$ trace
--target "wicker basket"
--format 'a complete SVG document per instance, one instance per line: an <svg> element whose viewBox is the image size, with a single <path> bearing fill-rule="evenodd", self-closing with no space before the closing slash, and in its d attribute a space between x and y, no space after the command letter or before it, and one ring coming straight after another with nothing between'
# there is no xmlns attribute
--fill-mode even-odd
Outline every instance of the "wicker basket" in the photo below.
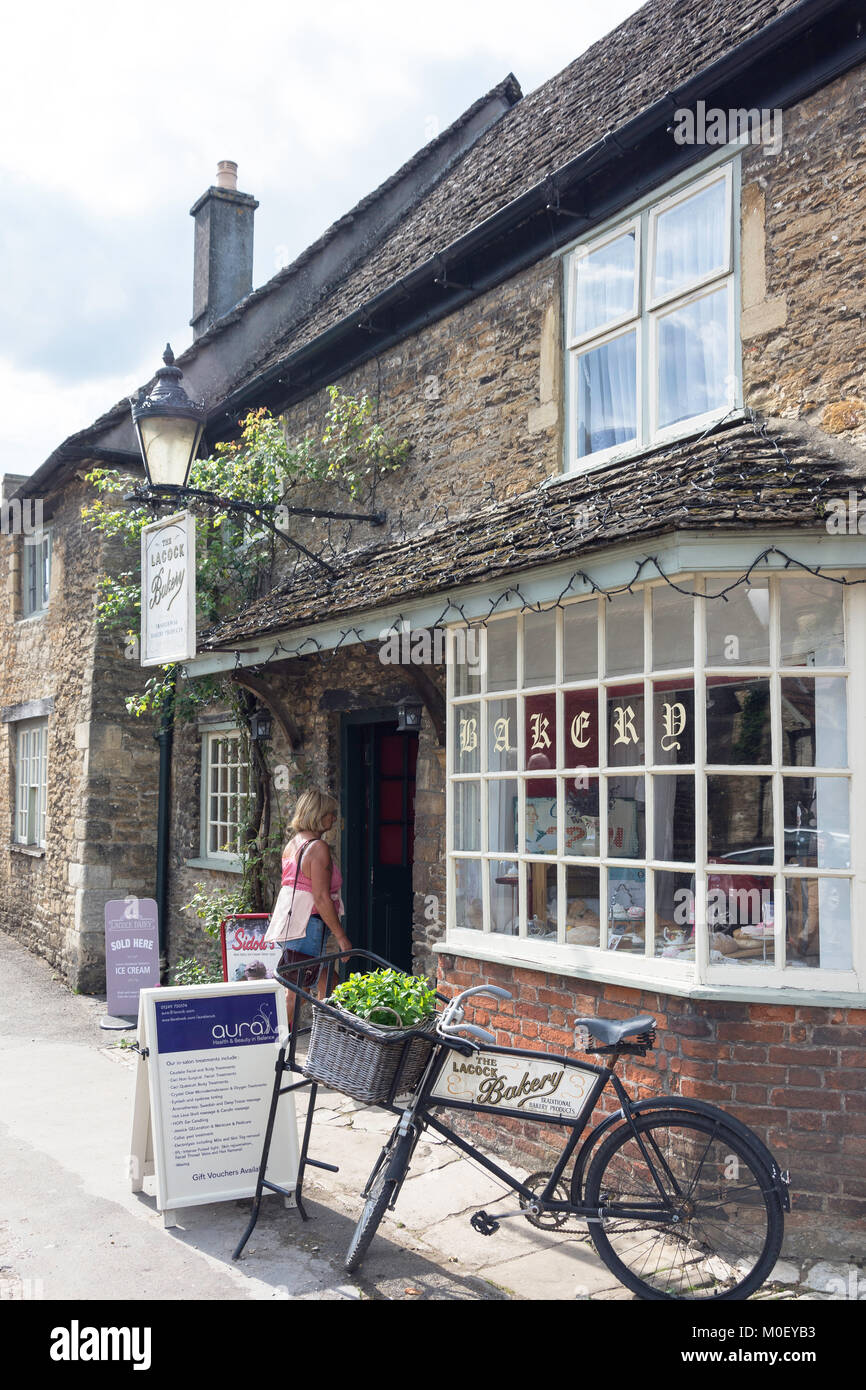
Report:
<svg viewBox="0 0 866 1390"><path fill-rule="evenodd" d="M343 1010L343 1018L337 1019L323 1009L314 1007L312 1026L307 1056L302 1071L308 1078L368 1104L387 1104L397 1095L411 1090L419 1080L432 1052L435 1015L413 1029L372 1024ZM417 1036L418 1027L430 1032L430 1038Z"/></svg>

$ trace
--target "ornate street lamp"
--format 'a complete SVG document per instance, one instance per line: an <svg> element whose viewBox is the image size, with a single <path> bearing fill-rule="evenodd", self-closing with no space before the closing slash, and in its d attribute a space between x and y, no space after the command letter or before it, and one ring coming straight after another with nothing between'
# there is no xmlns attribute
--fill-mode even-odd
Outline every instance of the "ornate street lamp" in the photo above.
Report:
<svg viewBox="0 0 866 1390"><path fill-rule="evenodd" d="M260 708L250 717L250 737L252 741L263 742L272 739L273 717L269 710Z"/></svg>
<svg viewBox="0 0 866 1390"><path fill-rule="evenodd" d="M176 365L171 347L167 344L163 357L164 366L156 371L156 383L148 395L142 389L137 398L131 398L132 416L150 490L183 491L186 487L191 466L197 452L204 428L205 416L204 404L192 402L181 384L183 373Z"/></svg>
<svg viewBox="0 0 866 1390"><path fill-rule="evenodd" d="M339 520L364 521L377 526L385 522L385 513L357 513L273 503L253 503L240 498L226 498L209 491L188 487L188 478L204 429L206 411L203 403L194 403L180 384L183 373L177 368L171 346L167 345L163 358L164 366L156 371L156 383L148 395L142 390L136 398L130 398L132 416L147 479L147 486L137 485L128 500L144 502L156 507L161 503L180 504L194 500L220 511L249 517L286 545L311 561L333 579L336 573L332 566L306 548L298 539L276 525L273 514Z"/></svg>

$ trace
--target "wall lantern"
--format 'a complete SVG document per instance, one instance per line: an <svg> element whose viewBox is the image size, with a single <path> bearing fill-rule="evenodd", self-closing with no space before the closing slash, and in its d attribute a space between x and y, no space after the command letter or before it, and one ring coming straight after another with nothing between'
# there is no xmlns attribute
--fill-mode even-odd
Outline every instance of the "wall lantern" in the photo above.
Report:
<svg viewBox="0 0 866 1390"><path fill-rule="evenodd" d="M405 697L397 703L397 732L416 732L420 730L423 708L423 703L418 699L411 697Z"/></svg>
<svg viewBox="0 0 866 1390"><path fill-rule="evenodd" d="M255 742L262 742L270 740L272 735L273 718L269 710L260 709L251 716L250 723L250 739Z"/></svg>
<svg viewBox="0 0 866 1390"><path fill-rule="evenodd" d="M168 344L163 357L164 366L156 371L156 383L148 395L142 390L137 398L131 399L132 417L148 482L151 488L183 490L186 486L191 466L198 450L205 422L204 405L193 403L180 383L184 373L175 366L175 357Z"/></svg>

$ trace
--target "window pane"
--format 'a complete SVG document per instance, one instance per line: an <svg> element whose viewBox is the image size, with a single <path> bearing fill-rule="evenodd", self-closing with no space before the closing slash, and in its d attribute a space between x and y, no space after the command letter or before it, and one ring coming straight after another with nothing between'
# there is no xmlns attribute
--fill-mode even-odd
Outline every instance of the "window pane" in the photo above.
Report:
<svg viewBox="0 0 866 1390"><path fill-rule="evenodd" d="M786 963L788 967L852 970L851 911L850 880L830 878L790 878L786 878Z"/></svg>
<svg viewBox="0 0 866 1390"><path fill-rule="evenodd" d="M644 601L642 592L630 593L626 592L615 596L605 604L606 622L606 672L607 676L642 672L644 667Z"/></svg>
<svg viewBox="0 0 866 1390"><path fill-rule="evenodd" d="M456 773L471 773L480 771L479 745L480 741L480 712L478 702L459 706L455 709L453 724L455 744L454 755L454 768Z"/></svg>
<svg viewBox="0 0 866 1390"><path fill-rule="evenodd" d="M517 862L490 862L488 869L490 884L491 930L502 934L517 935L519 931L519 874Z"/></svg>
<svg viewBox="0 0 866 1390"><path fill-rule="evenodd" d="M771 732L770 683L768 679L738 680L711 676L707 681L706 714L708 764L738 764L755 765L769 763L771 759Z"/></svg>
<svg viewBox="0 0 866 1390"><path fill-rule="evenodd" d="M683 289L715 271L723 272L729 266L729 228L725 205L726 197L724 180L719 180L693 195L679 202L657 217L655 227L655 261L653 277L653 298L659 298Z"/></svg>
<svg viewBox="0 0 866 1390"><path fill-rule="evenodd" d="M517 804L518 784L516 780L497 780L487 782L488 808L488 850L513 855L517 853Z"/></svg>
<svg viewBox="0 0 866 1390"><path fill-rule="evenodd" d="M491 621L487 628L487 690L491 691L515 689L517 683L517 622L516 617L499 621Z"/></svg>
<svg viewBox="0 0 866 1390"><path fill-rule="evenodd" d="M654 858L666 862L690 862L694 860L695 848L695 776L665 776L653 776L654 818Z"/></svg>
<svg viewBox="0 0 866 1390"><path fill-rule="evenodd" d="M742 665L766 666L769 662L769 592L767 579L753 579L749 585L743 585L731 591L726 600L708 597L706 601L707 651L707 665L720 667ZM708 582L708 590L717 594L725 585L725 579Z"/></svg>
<svg viewBox="0 0 866 1390"><path fill-rule="evenodd" d="M517 700L491 700L487 707L488 733L488 771L508 771L517 769L518 748L517 743Z"/></svg>
<svg viewBox="0 0 866 1390"><path fill-rule="evenodd" d="M644 858L646 853L645 832L645 789L643 777L626 777L615 779L609 779L606 784L608 800L608 856L615 858Z"/></svg>
<svg viewBox="0 0 866 1390"><path fill-rule="evenodd" d="M658 424L661 428L724 406L730 399L728 315L729 289L725 287L659 317L657 323L658 381Z"/></svg>
<svg viewBox="0 0 866 1390"><path fill-rule="evenodd" d="M482 647L483 633L479 627L467 628L460 627L454 630L451 649L451 654L454 670L454 692L457 696L477 693L480 689L480 659Z"/></svg>
<svg viewBox="0 0 866 1390"><path fill-rule="evenodd" d="M644 704L643 685L634 684L626 687L608 689L607 712L608 766L617 767L642 764L644 757Z"/></svg>
<svg viewBox="0 0 866 1390"><path fill-rule="evenodd" d="M665 585L651 590L652 600L652 637L653 669L660 670L689 667L693 666L693 599Z"/></svg>
<svg viewBox="0 0 866 1390"><path fill-rule="evenodd" d="M577 357L577 451L579 457L585 457L601 450L633 440L636 436L636 333L632 331Z"/></svg>
<svg viewBox="0 0 866 1390"><path fill-rule="evenodd" d="M633 313L635 272L635 232L633 229L577 260L574 335L579 336L599 330Z"/></svg>
<svg viewBox="0 0 866 1390"><path fill-rule="evenodd" d="M608 922L607 949L644 954L645 943L646 870L633 868L609 869L608 876L607 913Z"/></svg>
<svg viewBox="0 0 866 1390"><path fill-rule="evenodd" d="M567 683L594 678L597 673L597 600L566 605L563 611L563 643L564 679Z"/></svg>
<svg viewBox="0 0 866 1390"><path fill-rule="evenodd" d="M538 771L555 768L557 760L556 717L556 697L553 693L529 697L525 700L525 751L527 771Z"/></svg>
<svg viewBox="0 0 866 1390"><path fill-rule="evenodd" d="M772 864L774 859L773 844L773 792L771 776L737 776L715 775L707 777L708 860L716 863L728 860L740 864Z"/></svg>
<svg viewBox="0 0 866 1390"><path fill-rule="evenodd" d="M842 678L802 678L788 677L781 679L783 764L792 766L843 767L847 765L847 740L846 681Z"/></svg>
<svg viewBox="0 0 866 1390"><path fill-rule="evenodd" d="M780 586L781 634L781 663L787 666L840 666L845 664L843 609L843 595L841 587L828 582L810 578L781 581Z"/></svg>
<svg viewBox="0 0 866 1390"><path fill-rule="evenodd" d="M683 681L676 684L669 682L656 682L654 686L654 761L658 764L693 764L695 757L694 726L694 694L693 681Z"/></svg>
<svg viewBox="0 0 866 1390"><path fill-rule="evenodd" d="M598 857L600 853L599 792L598 777L579 777L565 779L565 837L564 852L567 856L584 857Z"/></svg>
<svg viewBox="0 0 866 1390"><path fill-rule="evenodd" d="M655 930L655 956L694 961L695 904L693 875L681 872L656 870L654 874Z"/></svg>
<svg viewBox="0 0 866 1390"><path fill-rule="evenodd" d="M524 785L525 805L525 852L532 854L555 854L557 850L557 805L555 779L527 779Z"/></svg>
<svg viewBox="0 0 866 1390"><path fill-rule="evenodd" d="M596 947L600 946L599 895L599 869L570 866L566 869L566 943Z"/></svg>
<svg viewBox="0 0 866 1390"><path fill-rule="evenodd" d="M556 609L552 609L537 613L526 613L524 620L524 671L523 682L525 686L552 685L555 681L556 641Z"/></svg>
<svg viewBox="0 0 866 1390"><path fill-rule="evenodd" d="M476 782L459 782L454 784L454 849L467 851L480 850L480 784Z"/></svg>
<svg viewBox="0 0 866 1390"><path fill-rule="evenodd" d="M481 860L455 860L455 928L483 930L483 910L481 884Z"/></svg>
<svg viewBox="0 0 866 1390"><path fill-rule="evenodd" d="M849 784L846 778L797 778L785 777L783 781L785 840L785 863L805 867L830 868L850 868L849 798Z"/></svg>
<svg viewBox="0 0 866 1390"><path fill-rule="evenodd" d="M740 963L770 965L775 961L774 931L775 915L775 891L772 878L768 875L709 873L708 877L707 900L710 964Z"/></svg>
<svg viewBox="0 0 866 1390"><path fill-rule="evenodd" d="M596 689L566 692L564 696L565 736L564 762L566 766L597 768L599 759L598 738L598 694Z"/></svg>
<svg viewBox="0 0 866 1390"><path fill-rule="evenodd" d="M533 938L555 941L557 933L557 899L558 895L556 866L534 864L527 866L529 878L528 903L532 906L529 915L527 935Z"/></svg>

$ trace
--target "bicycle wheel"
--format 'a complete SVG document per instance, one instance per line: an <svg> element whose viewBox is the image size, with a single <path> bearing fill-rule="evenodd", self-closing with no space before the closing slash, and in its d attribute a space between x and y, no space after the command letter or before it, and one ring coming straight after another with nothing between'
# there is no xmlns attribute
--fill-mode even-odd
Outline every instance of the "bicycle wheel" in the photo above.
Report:
<svg viewBox="0 0 866 1390"><path fill-rule="evenodd" d="M412 1135L407 1135L389 1144L382 1150L365 1205L354 1231L344 1264L347 1271L352 1272L358 1268L399 1185L402 1181L408 1165L412 1147Z"/></svg>
<svg viewBox="0 0 866 1390"><path fill-rule="evenodd" d="M610 1216L588 1223L592 1242L607 1266L628 1289L647 1300L743 1299L761 1285L776 1262L782 1242L783 1214L766 1164L741 1138L714 1118L694 1113L664 1111L647 1113L635 1119L643 1150L627 1124L616 1129L604 1142L589 1167L584 1204L593 1208L655 1204L679 1216L677 1225L638 1216Z"/></svg>

